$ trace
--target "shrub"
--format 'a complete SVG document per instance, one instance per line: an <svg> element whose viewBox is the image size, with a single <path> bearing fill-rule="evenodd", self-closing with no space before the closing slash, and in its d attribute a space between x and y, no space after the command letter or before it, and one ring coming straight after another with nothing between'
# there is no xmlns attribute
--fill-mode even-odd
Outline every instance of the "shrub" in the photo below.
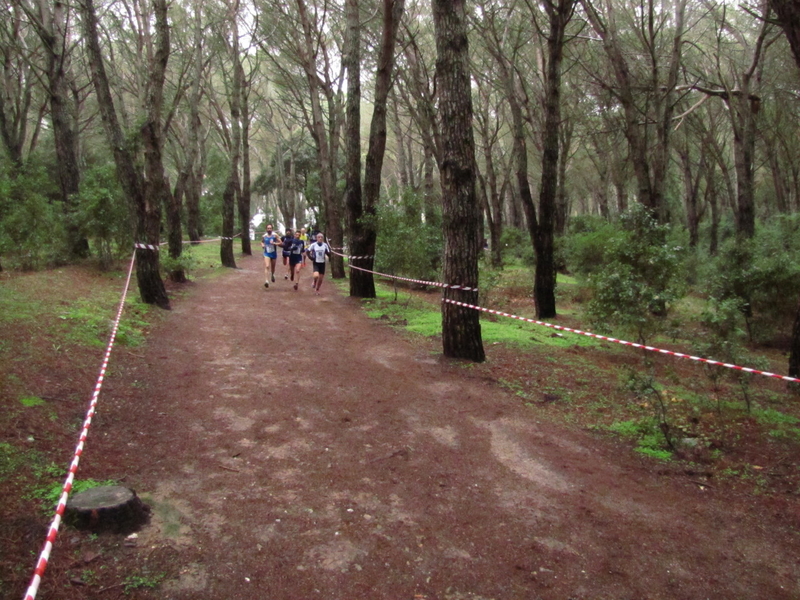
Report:
<svg viewBox="0 0 800 600"><path fill-rule="evenodd" d="M748 336L753 341L762 342L774 335L776 328L786 327L793 317L800 288L800 228L798 219L778 218L760 230L752 240L730 239L724 243L718 256L710 263L707 278L709 296L716 302L733 301L739 304Z"/></svg>
<svg viewBox="0 0 800 600"><path fill-rule="evenodd" d="M616 325L635 334L639 342L645 343L648 338L663 328L670 305L683 295L683 284L679 277L682 266L682 247L667 241L668 227L658 224L646 208L637 203L621 215L618 226L602 223L595 223L572 236L568 244L568 254L572 268L591 289L592 297L588 306L589 316L594 326L601 329Z"/></svg>
<svg viewBox="0 0 800 600"><path fill-rule="evenodd" d="M101 268L106 269L110 267L112 260L122 252L129 254L133 247L131 214L120 187L113 164L89 168L83 176L76 211L77 222L81 224L81 233L90 240L99 259Z"/></svg>
<svg viewBox="0 0 800 600"><path fill-rule="evenodd" d="M511 227L505 227L500 238L500 244L504 261L513 258L519 260L526 266L534 266L536 262L535 251L529 234L527 231Z"/></svg>
<svg viewBox="0 0 800 600"><path fill-rule="evenodd" d="M399 203L392 203L384 198L378 207L377 216L377 240L376 269L391 275L400 275L421 280L439 280L443 251L443 243L441 227L422 221L422 199L410 191L403 194Z"/></svg>
<svg viewBox="0 0 800 600"><path fill-rule="evenodd" d="M54 204L48 194L53 191L52 182L43 169L30 166L13 176L6 173L0 173L0 253L7 257L10 266L30 270L39 268L45 264L59 262L66 251L66 235L64 221L63 206L59 203Z"/></svg>

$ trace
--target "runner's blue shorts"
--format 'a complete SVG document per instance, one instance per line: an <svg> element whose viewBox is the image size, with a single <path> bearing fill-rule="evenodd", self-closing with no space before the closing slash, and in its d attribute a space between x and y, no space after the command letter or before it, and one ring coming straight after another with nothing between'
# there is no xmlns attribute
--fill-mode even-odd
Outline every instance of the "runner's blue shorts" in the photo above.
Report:
<svg viewBox="0 0 800 600"><path fill-rule="evenodd" d="M277 252L264 252L264 257L267 257L272 259L275 260L277 259Z"/></svg>

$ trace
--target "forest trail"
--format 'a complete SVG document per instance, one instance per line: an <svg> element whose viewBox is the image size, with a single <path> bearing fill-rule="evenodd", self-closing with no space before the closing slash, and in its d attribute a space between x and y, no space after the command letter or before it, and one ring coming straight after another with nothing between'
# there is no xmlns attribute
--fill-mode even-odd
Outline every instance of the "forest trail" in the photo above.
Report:
<svg viewBox="0 0 800 600"><path fill-rule="evenodd" d="M432 599L786 599L800 599L800 534L765 507L657 473L642 460L608 441L546 421L495 382L474 375L463 364L446 361L362 313L358 302L344 296L326 280L321 296L314 297L307 267L295 292L278 266L278 282L264 290L262 258L239 257L239 269L191 284L152 330L145 349L112 357L111 370L81 466L81 478L121 479L152 506L152 520L117 558L146 555L151 569L168 573L157 596L176 599Z"/></svg>

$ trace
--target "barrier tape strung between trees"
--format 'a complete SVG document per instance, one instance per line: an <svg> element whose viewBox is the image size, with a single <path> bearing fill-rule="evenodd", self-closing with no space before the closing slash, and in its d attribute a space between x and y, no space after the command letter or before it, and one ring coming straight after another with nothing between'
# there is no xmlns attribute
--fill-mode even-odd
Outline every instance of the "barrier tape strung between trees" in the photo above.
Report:
<svg viewBox="0 0 800 600"><path fill-rule="evenodd" d="M181 244L192 244L214 242L224 240L232 240L240 236L242 234L238 233L232 237L221 237L203 240L182 240ZM158 246L151 244L137 242L133 246L138 249L147 249L156 251L160 251L160 246L166 245L170 242L164 241L165 242L160 242Z"/></svg>
<svg viewBox="0 0 800 600"><path fill-rule="evenodd" d="M448 303L480 311L523 321L542 326L615 343L679 358L683 358L703 363L784 380L789 382L800 383L800 379L792 377L740 366L715 360L690 355L683 353L640 344L611 337L540 321L474 305L443 298L442 301Z"/></svg>
<svg viewBox="0 0 800 600"><path fill-rule="evenodd" d="M800 383L800 379L793 377L741 366L705 358L628 341L580 330L515 315L487 308L443 298L442 301L447 303L535 324L558 330L594 338L648 351L690 360L707 364L783 380L794 383ZM477 288L472 288L454 285L419 280L390 275L366 269L352 265L347 265L351 268L357 269L385 277L416 283L452 289L460 289L466 291L477 291Z"/></svg>
<svg viewBox="0 0 800 600"><path fill-rule="evenodd" d="M359 267L352 265L348 265L348 267L375 274L380 276L424 285L471 292L475 292L480 291L475 287L471 287L455 284L451 284L422 280L414 279L391 275ZM351 257L332 251L333 253L343 257L344 258L356 259L361 258L372 258L370 257Z"/></svg>
<svg viewBox="0 0 800 600"><path fill-rule="evenodd" d="M132 275L135 258L135 251L130 262L126 282L104 356L98 378L96 382L87 413L62 491L56 510L47 535L46 541L38 559L31 582L23 600L32 600L36 597L42 577L46 569L55 539L57 535L79 463L103 382L111 353L116 337Z"/></svg>

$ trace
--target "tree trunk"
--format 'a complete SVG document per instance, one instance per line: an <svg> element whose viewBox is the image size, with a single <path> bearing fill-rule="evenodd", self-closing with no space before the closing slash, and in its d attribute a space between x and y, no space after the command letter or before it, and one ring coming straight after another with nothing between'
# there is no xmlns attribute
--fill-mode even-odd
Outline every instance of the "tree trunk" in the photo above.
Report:
<svg viewBox="0 0 800 600"><path fill-rule="evenodd" d="M485 219L489 230L490 252L491 265L496 268L502 267L502 250L500 243L503 227L503 216L502 197L500 192L495 164L494 151L497 141L498 130L494 119L495 108L490 104L491 92L482 88L479 80L479 95L482 105L479 109L481 114L477 128L479 134L485 168L485 176L478 175L479 179L481 201L484 207ZM490 128L490 122L496 125Z"/></svg>
<svg viewBox="0 0 800 600"><path fill-rule="evenodd" d="M243 74L239 52L239 38L237 22L239 5L238 0L233 0L228 8L228 25L230 29L230 56L233 66L233 71L229 98L230 112L230 159L228 178L223 194L222 237L220 248L221 264L226 267L236 268L236 264L233 250L234 245L235 217L236 206L241 193L240 186L239 171L241 152L241 93L243 81Z"/></svg>
<svg viewBox="0 0 800 600"><path fill-rule="evenodd" d="M400 118L398 106L397 94L393 93L391 102L397 155L396 162L396 170L398 186L401 193L410 187L409 169L406 151L406 137L404 134L403 123Z"/></svg>
<svg viewBox="0 0 800 600"><path fill-rule="evenodd" d="M335 246L343 246L340 201L336 189L336 180L335 175L336 167L334 149L337 142L338 131L335 125L337 109L329 91L320 89L316 65L315 47L317 48L305 0L296 0L303 34L302 56L301 58L309 89L311 108L311 118L310 131L315 143L319 167L320 187L328 240ZM343 259L335 253L331 258L331 277L336 278L345 278ZM325 126L325 117L320 100L320 91L328 91L330 120L333 124L330 135Z"/></svg>
<svg viewBox="0 0 800 600"><path fill-rule="evenodd" d="M756 133L756 126L754 104L750 99L748 94L737 94L729 98L728 105L734 132L734 160L737 182L736 224L737 234L747 239L752 238L755 234L754 177L754 165Z"/></svg>
<svg viewBox="0 0 800 600"><path fill-rule="evenodd" d="M67 5L63 2L56 0L51 7L49 2L38 2L39 22L35 24L47 55L47 67L48 91L54 143L56 155L56 167L62 203L67 225L68 245L70 253L75 257L86 257L89 253L89 242L81 233L79 224L75 222L73 201L80 188L80 171L78 161L78 141L75 119L71 112L67 79L69 60L67 53Z"/></svg>
<svg viewBox="0 0 800 600"><path fill-rule="evenodd" d="M441 199L437 191L434 178L436 161L432 146L423 146L423 184L424 212L425 222L437 228L441 223Z"/></svg>
<svg viewBox="0 0 800 600"><path fill-rule="evenodd" d="M789 361L789 376L796 378L800 378L800 302L798 302L796 313L792 330L791 343L791 349Z"/></svg>
<svg viewBox="0 0 800 600"><path fill-rule="evenodd" d="M233 250L234 246L233 236L234 228L236 198L238 183L238 173L232 170L229 174L226 186L223 192L222 213L222 237L220 247L220 258L222 266L232 268L236 268L236 264Z"/></svg>
<svg viewBox="0 0 800 600"><path fill-rule="evenodd" d="M186 197L186 217L188 238L193 242L199 242L201 236L200 219L200 201L204 155L200 148L201 142L200 98L202 89L203 59L203 32L200 7L196 4L194 8L193 71L194 79L191 90L189 102L189 123L187 141L186 158L184 166L184 171L181 175L183 186L183 192L182 197Z"/></svg>
<svg viewBox="0 0 800 600"><path fill-rule="evenodd" d="M783 30L788 40L798 67L800 67L800 5L794 0L769 0L769 4L777 15L777 19Z"/></svg>
<svg viewBox="0 0 800 600"><path fill-rule="evenodd" d="M558 179L561 114L560 100L561 84L561 65L563 52L565 29L573 14L574 0L556 0L557 4L546 1L545 6L549 19L549 30L547 42L548 58L546 77L545 106L545 117L543 141L542 174L539 199L539 222L534 242L537 260L536 265L534 292L537 315L539 319L556 317L556 303L555 299L556 273L554 255L554 233Z"/></svg>
<svg viewBox="0 0 800 600"><path fill-rule="evenodd" d="M374 258L377 234L375 226L377 206L380 194L381 176L387 137L387 106L393 77L396 36L405 5L405 0L383 0L383 25L376 72L372 115L365 166L363 193L363 208L354 206L351 217L350 242L352 255L367 257L362 259L357 259L357 265L370 270L374 269ZM351 274L350 292L353 297L372 298L376 297L373 275L365 271L353 270ZM360 54L355 56L360 61ZM362 198L360 193L358 199Z"/></svg>
<svg viewBox="0 0 800 600"><path fill-rule="evenodd" d="M366 250L368 233L363 220L364 210L362 203L361 168L361 145L360 141L361 119L360 107L361 101L361 70L360 66L361 30L358 0L345 0L347 30L344 53L342 58L347 74L347 94L345 112L344 149L345 155L345 181L344 200L349 236L350 255L362 257L368 254ZM358 269L350 269L350 296L375 298L375 291L372 274ZM371 268L363 258L355 259L355 266ZM374 233L374 224L370 225Z"/></svg>
<svg viewBox="0 0 800 600"><path fill-rule="evenodd" d="M187 178L185 194L186 200L186 206L187 232L189 239L194 243L199 243L202 236L200 222L200 189L201 185L194 172L191 172Z"/></svg>
<svg viewBox="0 0 800 600"><path fill-rule="evenodd" d="M698 205L701 178L704 171L703 158L700 159L700 165L697 166L697 172L693 173L689 148L687 143L684 147L676 149L682 168L683 174L684 196L684 203L686 215L686 223L689 234L689 248L696 248L699 241L699 226L701 214Z"/></svg>
<svg viewBox="0 0 800 600"><path fill-rule="evenodd" d="M560 129L561 145L559 157L558 180L558 186L556 196L555 233L558 236L565 236L567 229L568 219L570 211L570 203L566 185L566 174L574 126L574 122L570 121L561 123Z"/></svg>
<svg viewBox="0 0 800 600"><path fill-rule="evenodd" d="M464 286L478 290L478 257L480 250L480 208L477 201L475 186L475 150L472 126L472 107L469 68L466 12L464 0L432 0L437 53L436 76L439 88L442 154L440 165L443 207L443 224L445 243L443 275L445 282ZM481 338L480 316L479 311L444 302L442 306L442 341L445 356L481 362L486 359ZM445 298L477 305L478 291L455 290L445 288Z"/></svg>
<svg viewBox="0 0 800 600"><path fill-rule="evenodd" d="M183 247L181 213L183 193L183 189L177 190L177 193L170 193L165 183L164 203L164 208L166 212L168 242L169 254L171 258L176 259L182 255ZM170 270L169 277L173 282L180 283L184 283L187 281L185 271L181 266Z"/></svg>
<svg viewBox="0 0 800 600"><path fill-rule="evenodd" d="M242 147L242 182L238 205L239 211L241 239L241 250L244 255L252 255L250 234L251 216L251 184L249 139L250 123L249 97L248 93L249 87L248 82L244 81L241 89L242 127L241 143Z"/></svg>
<svg viewBox="0 0 800 600"><path fill-rule="evenodd" d="M800 7L795 0L770 0L770 5L776 13L779 21L788 39L795 58L796 63L800 68ZM800 303L799 301L792 332L791 343L791 350L789 362L789 375L796 378L800 377Z"/></svg>
<svg viewBox="0 0 800 600"><path fill-rule="evenodd" d="M87 56L102 118L116 165L118 178L134 210L136 218L136 241L157 247L159 243L162 197L147 197L147 191L157 191L151 188L146 190L141 173L137 171L134 159L130 152L118 120L103 60L103 56L99 41L97 19L93 0L84 0L80 5L83 18ZM158 251L139 247L136 251L137 281L142 301L169 309L169 300L160 275ZM168 51L167 9L165 0L155 0L159 53L151 71L151 83L156 86L163 85L163 77ZM159 95L154 90L149 99L148 120L156 118L161 107ZM142 131L147 133L150 122L144 124ZM163 52L165 42L167 53Z"/></svg>

